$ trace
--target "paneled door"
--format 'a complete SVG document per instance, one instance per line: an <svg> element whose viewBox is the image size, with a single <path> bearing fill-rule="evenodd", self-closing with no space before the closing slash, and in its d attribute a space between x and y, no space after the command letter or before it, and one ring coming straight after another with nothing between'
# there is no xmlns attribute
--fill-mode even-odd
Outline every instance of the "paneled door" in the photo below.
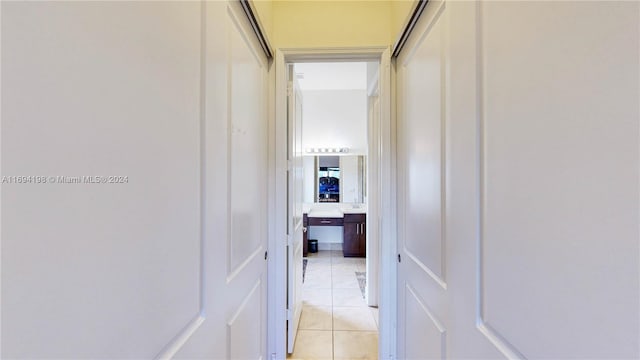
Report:
<svg viewBox="0 0 640 360"><path fill-rule="evenodd" d="M446 89L445 54L446 8L441 2L440 6L429 7L423 17L426 28L417 29L412 42L408 43L401 56L397 59L399 116L398 121L398 163L399 167L398 190L398 230L399 234L398 251L398 306L399 312L398 359L444 358L446 349L446 318L448 313L447 292L445 215L446 211L446 164L445 147L446 131L444 102Z"/></svg>
<svg viewBox="0 0 640 360"><path fill-rule="evenodd" d="M203 223L206 241L204 248L204 324L192 334L176 356L180 358L241 359L266 359L267 291L267 262L268 213L267 209L268 177L268 95L268 62L238 1L210 1L202 4L206 12L203 17L206 26L204 35L205 57L204 100L205 135L202 139L206 144L205 204Z"/></svg>
<svg viewBox="0 0 640 360"><path fill-rule="evenodd" d="M589 358L616 359L640 357L639 217L640 79L640 5L636 2L479 2L429 1L397 60L398 248L398 359L531 358Z"/></svg>
<svg viewBox="0 0 640 360"><path fill-rule="evenodd" d="M293 353L297 331L302 310L302 298L303 234L303 188L302 127L302 113L303 99L295 76L293 64L288 64L288 87L287 91L288 113L288 148L287 152L288 166L288 189L287 236L288 240L287 251L287 271L288 275L287 294L287 349L288 353Z"/></svg>
<svg viewBox="0 0 640 360"><path fill-rule="evenodd" d="M2 175L45 175L47 182L2 185L2 259L1 264L2 358L117 359L266 359L266 354L268 146L268 61L238 0L229 1L109 2L0 2L2 29ZM105 182L94 183L96 174Z"/></svg>

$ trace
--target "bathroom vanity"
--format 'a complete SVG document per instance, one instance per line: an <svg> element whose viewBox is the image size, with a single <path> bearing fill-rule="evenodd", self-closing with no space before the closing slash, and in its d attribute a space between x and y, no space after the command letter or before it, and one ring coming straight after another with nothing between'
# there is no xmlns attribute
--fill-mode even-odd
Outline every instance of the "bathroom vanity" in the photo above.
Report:
<svg viewBox="0 0 640 360"><path fill-rule="evenodd" d="M307 245L309 229L316 226L326 226L341 227L343 236L342 250L344 257L366 257L366 209L341 209L336 207L332 209L324 209L320 210L316 209L305 212L303 216L303 222L305 229L303 237L303 255L307 256L308 245Z"/></svg>
<svg viewBox="0 0 640 360"><path fill-rule="evenodd" d="M337 250L342 249L344 257L366 257L366 235L367 231L366 222L366 156L362 155L322 155L304 156L303 161L304 166L303 205L303 255L308 256L308 239L317 239L319 243L325 249Z"/></svg>
<svg viewBox="0 0 640 360"><path fill-rule="evenodd" d="M345 214L343 221L343 255L346 257L366 257L366 214Z"/></svg>

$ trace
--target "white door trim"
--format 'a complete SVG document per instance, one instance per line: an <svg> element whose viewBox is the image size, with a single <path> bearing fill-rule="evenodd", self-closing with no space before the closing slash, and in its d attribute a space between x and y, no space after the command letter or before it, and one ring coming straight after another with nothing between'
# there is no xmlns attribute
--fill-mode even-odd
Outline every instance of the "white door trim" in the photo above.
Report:
<svg viewBox="0 0 640 360"><path fill-rule="evenodd" d="M376 152L380 157L380 183L379 194L370 193L369 197L378 196L379 209L377 222L380 230L380 307L379 358L390 359L395 358L396 350L396 269L396 248L395 170L392 166L395 156L395 128L391 112L392 97L390 51L389 47L355 47L351 48L320 48L276 49L275 58L275 66L271 65L270 76L275 92L273 100L274 107L270 113L269 196L270 217L269 222L269 252L270 256L268 278L268 353L272 359L285 359L287 354L286 350L286 278L287 274L286 257L286 192L286 171L287 167L286 152L287 145L286 62L351 61L380 60L380 127L370 132L369 136L378 140L370 143L379 144Z"/></svg>

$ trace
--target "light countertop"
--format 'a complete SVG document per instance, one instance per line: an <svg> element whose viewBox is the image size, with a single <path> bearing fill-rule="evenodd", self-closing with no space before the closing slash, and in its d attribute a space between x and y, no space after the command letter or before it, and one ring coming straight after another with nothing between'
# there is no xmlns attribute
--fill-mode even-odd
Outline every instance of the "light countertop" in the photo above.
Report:
<svg viewBox="0 0 640 360"><path fill-rule="evenodd" d="M304 213L306 213L308 217L317 218L343 218L345 214L367 214L366 204L347 204L341 203L333 204L319 203L317 204L307 204L303 207Z"/></svg>

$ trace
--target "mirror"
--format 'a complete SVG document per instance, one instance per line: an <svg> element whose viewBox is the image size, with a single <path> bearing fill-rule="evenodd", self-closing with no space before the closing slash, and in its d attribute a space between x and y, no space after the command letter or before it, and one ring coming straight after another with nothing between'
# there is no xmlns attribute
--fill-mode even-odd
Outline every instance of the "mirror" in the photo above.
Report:
<svg viewBox="0 0 640 360"><path fill-rule="evenodd" d="M340 158L337 156L320 156L316 158L318 164L316 173L317 183L315 197L315 202L340 202L340 179Z"/></svg>
<svg viewBox="0 0 640 360"><path fill-rule="evenodd" d="M303 156L304 180L304 203L339 203L364 203L366 199L366 160L365 156L359 155L346 155L342 156L330 155L322 155L318 156Z"/></svg>

